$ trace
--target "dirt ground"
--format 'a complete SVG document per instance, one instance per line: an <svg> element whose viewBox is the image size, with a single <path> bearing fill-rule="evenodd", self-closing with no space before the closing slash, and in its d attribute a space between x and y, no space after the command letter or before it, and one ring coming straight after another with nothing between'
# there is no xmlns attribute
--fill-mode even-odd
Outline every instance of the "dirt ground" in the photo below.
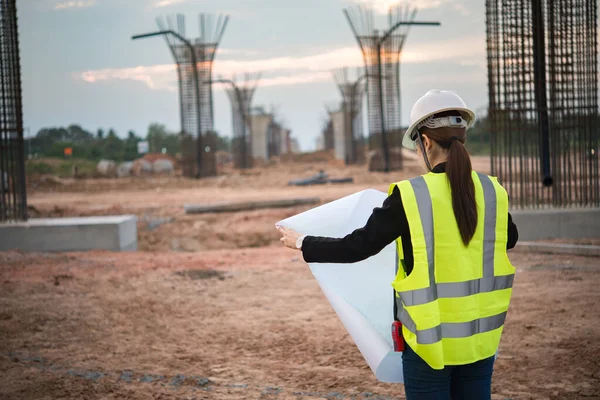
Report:
<svg viewBox="0 0 600 400"><path fill-rule="evenodd" d="M405 168L402 172L380 173L369 173L364 166L342 166L334 162L275 164L242 172L235 172L200 180L193 180L177 177L166 177L80 180L66 179L50 179L38 182L29 190L28 197L32 217L62 217L132 214L138 216L138 249L144 251L200 251L231 248L260 247L278 242L278 236L272 225L277 221L306 210L315 205L281 209L261 210L239 213L188 215L184 213L184 204L210 204L228 202L317 197L324 203L369 188L386 191L391 182L416 176L422 172L415 162L405 161ZM331 178L353 177L354 184L330 184L301 187L287 186L289 180L311 176L323 169ZM489 171L489 159L475 156L473 164L481 172Z"/></svg>
<svg viewBox="0 0 600 400"><path fill-rule="evenodd" d="M29 202L40 216L104 215L127 213L138 215L139 253L92 252L55 254L0 252L0 399L316 399L404 399L402 385L378 383L327 301L298 252L279 247L273 223L310 207L188 216L182 211L185 203L211 204L226 201L318 196L324 202L367 188L386 190L388 182L418 174L417 166L409 166L402 175L367 174L362 167L323 166L331 177L354 176L354 184L291 188L285 185L290 178L311 176L322 166L297 165L275 166L199 181L170 178L80 181L54 181L30 191ZM600 399L600 258L534 254L516 250L509 255L517 270L513 295L493 379L493 399Z"/></svg>
<svg viewBox="0 0 600 400"><path fill-rule="evenodd" d="M122 253L96 252L73 254L25 254L17 252L0 253L0 336L0 399L98 399L102 398L121 399L307 399L312 398L403 399L403 386L378 383L297 253L277 246L257 249L222 250L191 253ZM598 259L524 254L517 251L510 256L518 268L511 309L507 321L493 380L494 399L600 399L600 267Z"/></svg>

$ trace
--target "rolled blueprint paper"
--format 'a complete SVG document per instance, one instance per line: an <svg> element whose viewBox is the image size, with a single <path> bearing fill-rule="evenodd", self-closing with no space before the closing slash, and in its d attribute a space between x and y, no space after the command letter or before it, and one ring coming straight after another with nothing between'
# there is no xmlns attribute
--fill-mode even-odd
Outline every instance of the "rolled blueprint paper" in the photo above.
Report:
<svg viewBox="0 0 600 400"><path fill-rule="evenodd" d="M393 289L390 283L394 280L396 266L395 243L391 243L378 254L358 263L350 264L309 263L309 267L325 295L378 380L390 383L403 383L402 353L394 352L391 334L391 325L393 321ZM302 234L340 238L365 225L374 208L381 206L386 197L386 193L369 189L351 195L307 211L279 222L278 225L286 226Z"/></svg>

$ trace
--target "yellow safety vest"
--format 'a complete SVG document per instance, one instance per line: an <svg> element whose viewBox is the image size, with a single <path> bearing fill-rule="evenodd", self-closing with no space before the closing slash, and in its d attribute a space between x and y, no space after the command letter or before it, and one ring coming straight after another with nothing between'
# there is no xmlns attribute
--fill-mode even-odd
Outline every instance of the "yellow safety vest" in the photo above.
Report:
<svg viewBox="0 0 600 400"><path fill-rule="evenodd" d="M465 365L493 356L497 351L511 296L515 269L511 264L506 253L508 213L508 198L506 190L493 178L473 171L473 177L478 214L478 223L474 236L467 247L463 244L453 210L450 186L446 174L429 173L413 179L392 184L389 193L398 186L409 225L414 258L414 268L407 277L401 264L403 257L401 238L397 239L398 261L398 273L392 285L396 291L397 315L403 326L403 333L406 343L433 369L442 369L447 365Z"/></svg>

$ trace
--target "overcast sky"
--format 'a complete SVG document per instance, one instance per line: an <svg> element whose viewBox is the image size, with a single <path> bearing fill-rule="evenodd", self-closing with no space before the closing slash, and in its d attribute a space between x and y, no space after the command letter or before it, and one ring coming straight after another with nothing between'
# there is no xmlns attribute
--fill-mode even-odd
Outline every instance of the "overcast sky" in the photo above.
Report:
<svg viewBox="0 0 600 400"><path fill-rule="evenodd" d="M198 37L198 13L222 13L231 16L214 65L214 73L229 77L246 72L262 72L263 78L255 94L253 105L275 109L280 118L298 140L303 150L312 150L326 114L324 105L333 105L341 100L331 74L333 68L362 66L362 56L342 11L357 4L370 4L380 11L397 2L357 0L17 0L19 22L25 126L31 129L32 134L42 127L68 125L75 122L90 130L115 128L122 137L131 129L144 136L150 122L161 122L174 132L180 129L177 77L170 51L162 38L131 41L131 35L157 30L155 17L181 13L185 15L188 37ZM419 0L410 3L420 8L416 20L441 22L441 27L413 27L403 50L401 74L402 86L403 122L407 123L412 103L428 90L434 88L456 90L471 108L484 111L487 101L484 0ZM215 87L215 129L226 136L231 133L231 106L222 88ZM386 27L384 16L376 20L377 27Z"/></svg>

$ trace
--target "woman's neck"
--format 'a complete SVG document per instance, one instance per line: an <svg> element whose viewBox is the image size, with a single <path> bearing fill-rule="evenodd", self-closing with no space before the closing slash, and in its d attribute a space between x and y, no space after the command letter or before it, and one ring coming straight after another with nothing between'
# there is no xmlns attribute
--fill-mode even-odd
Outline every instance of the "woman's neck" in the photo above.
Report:
<svg viewBox="0 0 600 400"><path fill-rule="evenodd" d="M445 156L431 157L429 160L429 162L431 166L431 168L435 168L437 165L448 162L447 161L447 156L443 155Z"/></svg>

